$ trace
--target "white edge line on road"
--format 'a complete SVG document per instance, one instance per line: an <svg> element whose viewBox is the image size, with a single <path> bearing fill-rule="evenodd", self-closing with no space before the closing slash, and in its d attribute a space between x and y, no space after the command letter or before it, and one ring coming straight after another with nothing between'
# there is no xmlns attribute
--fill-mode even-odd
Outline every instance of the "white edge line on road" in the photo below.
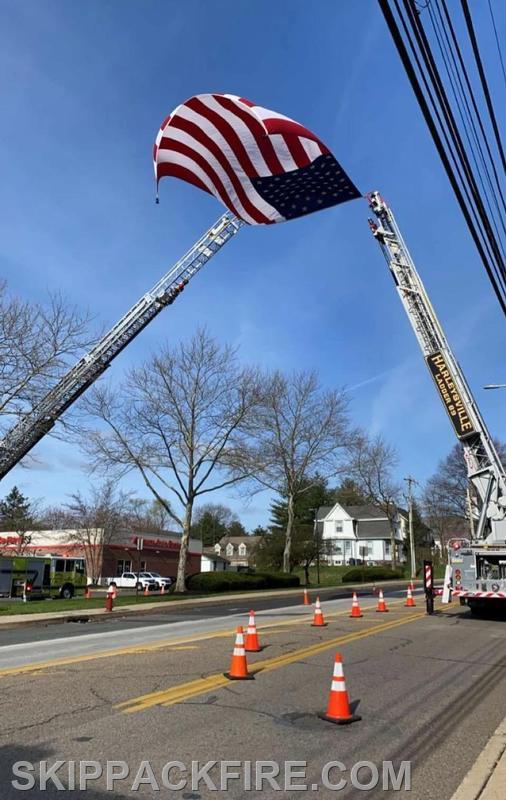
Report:
<svg viewBox="0 0 506 800"><path fill-rule="evenodd" d="M506 716L492 736L450 800L490 800L495 800L505 796L501 793L506 791L505 775L506 771ZM501 771L502 777L497 772L497 785L495 787L497 767ZM500 760L505 763L499 765Z"/></svg>

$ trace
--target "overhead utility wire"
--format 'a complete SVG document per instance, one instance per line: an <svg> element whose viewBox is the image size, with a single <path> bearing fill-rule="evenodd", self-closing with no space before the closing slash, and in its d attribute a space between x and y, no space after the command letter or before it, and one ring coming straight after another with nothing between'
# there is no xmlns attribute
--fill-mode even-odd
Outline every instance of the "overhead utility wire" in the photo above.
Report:
<svg viewBox="0 0 506 800"><path fill-rule="evenodd" d="M497 190L501 198L502 204L506 212L506 205L494 160L488 140L488 139L477 104L473 88L469 79L468 73L464 62L461 50L447 6L446 0L441 0L441 4L444 12L446 24L449 31L462 72L469 98L475 114L490 162ZM441 18L440 1L436 0L435 6Z"/></svg>
<svg viewBox="0 0 506 800"><path fill-rule="evenodd" d="M505 85L506 85L506 70L503 58L502 50L498 33L495 20L495 16L493 10L491 0L488 0L488 5L495 37L499 58L501 65L502 73Z"/></svg>
<svg viewBox="0 0 506 800"><path fill-rule="evenodd" d="M427 93L435 112L450 155L453 161L465 195L481 235L486 237L484 245L499 283L503 284L506 292L506 269L496 240L494 236L464 147L435 62L429 44L412 0L403 0L404 7L425 66L425 70L434 90L439 106L436 104L425 73L421 66L417 53L403 17L398 2L393 0L399 15ZM439 110L443 116L446 123L446 131L442 122ZM462 173L464 173L467 183L464 179ZM451 145L447 136L451 138Z"/></svg>
<svg viewBox="0 0 506 800"><path fill-rule="evenodd" d="M502 144L495 114L482 62L471 16L467 0L461 0L461 4L472 47L481 81L483 91L490 117L502 163L504 169L506 172L506 159Z"/></svg>
<svg viewBox="0 0 506 800"><path fill-rule="evenodd" d="M402 0L429 77L433 86L449 131L456 153L467 179L476 208L495 260L494 270L506 284L506 266L503 260L498 243L493 231L485 208L452 110L436 63L433 56L429 42L419 16L412 0ZM399 8L396 0L395 1L396 7Z"/></svg>
<svg viewBox="0 0 506 800"><path fill-rule="evenodd" d="M498 283L489 263L483 244L476 228L444 147L441 137L435 124L419 81L410 59L409 54L403 40L395 18L387 0L377 0L382 12L418 102L427 125L431 134L447 175L483 264L491 282L503 312L506 314L506 291L501 281Z"/></svg>
<svg viewBox="0 0 506 800"><path fill-rule="evenodd" d="M503 58L502 51L496 25L495 18L492 6L491 0L488 0L488 4L494 33L498 52L499 58L501 65L503 77L506 86L506 70Z"/></svg>
<svg viewBox="0 0 506 800"><path fill-rule="evenodd" d="M506 259L506 254L498 227L500 225L504 234L506 234L506 222L499 205L499 200L494 189L490 173L463 85L454 54L451 47L447 32L442 23L442 18L438 21L429 5L428 10L433 28L435 38L439 48L453 96L462 124L462 128L467 141L484 200L493 227L503 260ZM497 212L499 223L496 218Z"/></svg>

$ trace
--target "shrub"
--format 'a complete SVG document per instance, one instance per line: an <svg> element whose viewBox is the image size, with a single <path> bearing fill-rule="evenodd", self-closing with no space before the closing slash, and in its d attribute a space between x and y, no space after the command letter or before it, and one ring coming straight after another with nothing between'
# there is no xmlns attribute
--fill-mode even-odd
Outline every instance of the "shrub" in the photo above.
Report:
<svg viewBox="0 0 506 800"><path fill-rule="evenodd" d="M362 567L355 567L349 570L342 575L342 583L350 583L366 581L368 582L373 581L401 579L404 578L404 571L401 569L393 569L383 566L366 566Z"/></svg>
<svg viewBox="0 0 506 800"><path fill-rule="evenodd" d="M272 588L287 588L300 586L300 577L294 574L275 572L277 573L259 572L255 572L254 575L259 576L265 579L265 588L271 589Z"/></svg>
<svg viewBox="0 0 506 800"><path fill-rule="evenodd" d="M300 585L300 580L298 576L281 573L252 573L220 571L221 572L208 572L195 574L187 579L187 586L191 591L206 592L220 592L244 590L251 590L273 588L283 588Z"/></svg>

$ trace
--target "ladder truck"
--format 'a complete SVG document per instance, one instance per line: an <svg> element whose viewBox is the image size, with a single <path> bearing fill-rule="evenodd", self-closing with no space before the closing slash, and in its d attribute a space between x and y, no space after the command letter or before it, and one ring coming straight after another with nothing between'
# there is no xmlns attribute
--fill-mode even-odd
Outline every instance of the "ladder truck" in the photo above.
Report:
<svg viewBox="0 0 506 800"><path fill-rule="evenodd" d="M201 269L238 231L244 223L227 211L155 285L152 289L141 297L108 333L61 378L57 384L0 439L0 480L50 431L61 416L107 368L113 360L164 308L172 304L189 282Z"/></svg>
<svg viewBox="0 0 506 800"><path fill-rule="evenodd" d="M492 604L506 606L506 472L460 366L453 353L412 260L391 210L378 191L366 196L375 219L369 218L369 226L382 251L429 370L457 437L462 445L469 481L477 498L478 510L470 509L472 537L450 540L448 562L443 593L443 602L449 602L450 594L457 597L475 613Z"/></svg>

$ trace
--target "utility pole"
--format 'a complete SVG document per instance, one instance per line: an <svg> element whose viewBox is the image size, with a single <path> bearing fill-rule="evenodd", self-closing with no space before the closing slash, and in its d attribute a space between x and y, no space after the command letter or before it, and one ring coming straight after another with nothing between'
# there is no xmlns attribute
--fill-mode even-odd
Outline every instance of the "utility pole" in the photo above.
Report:
<svg viewBox="0 0 506 800"><path fill-rule="evenodd" d="M404 479L408 485L408 495L409 529L410 549L411 571L411 579L416 578L416 559L413 526L413 504L412 485L416 482L414 478L410 476Z"/></svg>
<svg viewBox="0 0 506 800"><path fill-rule="evenodd" d="M313 512L314 516L313 523L313 534L316 551L316 558L317 580L318 586L320 582L320 545L318 531L318 508L310 508L309 510Z"/></svg>

